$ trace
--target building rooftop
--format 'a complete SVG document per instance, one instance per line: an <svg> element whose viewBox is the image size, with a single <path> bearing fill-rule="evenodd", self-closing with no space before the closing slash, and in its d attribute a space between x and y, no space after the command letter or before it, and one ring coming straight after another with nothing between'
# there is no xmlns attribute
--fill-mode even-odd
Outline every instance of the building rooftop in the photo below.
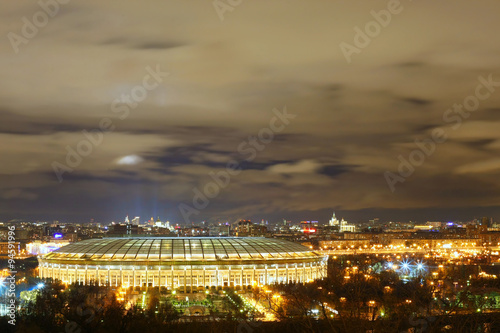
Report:
<svg viewBox="0 0 500 333"><path fill-rule="evenodd" d="M275 259L310 258L317 258L321 255L302 245L281 239L257 237L135 237L131 238L113 238L91 239L66 245L44 256L44 259L83 260L99 260L120 261L151 260L155 261L170 260L188 261L193 260L204 260Z"/></svg>

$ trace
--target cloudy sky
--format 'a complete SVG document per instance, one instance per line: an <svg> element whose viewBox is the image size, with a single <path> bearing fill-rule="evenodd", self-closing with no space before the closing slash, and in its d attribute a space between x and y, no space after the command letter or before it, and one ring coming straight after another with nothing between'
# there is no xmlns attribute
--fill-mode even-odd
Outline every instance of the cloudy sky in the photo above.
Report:
<svg viewBox="0 0 500 333"><path fill-rule="evenodd" d="M485 215L500 219L500 26L498 1L401 1L399 6L388 8L388 1L231 1L184 1L60 1L59 8L47 6L48 16L36 1L3 1L0 5L0 136L0 221L14 218L73 221L122 221L125 215L184 221L251 219L328 220L332 210L354 222L379 216L383 220L467 220ZM228 174L228 161L242 170L229 176L228 185L214 186L213 175ZM434 140L439 132L446 139L427 144L425 156L415 141ZM465 103L474 111L460 113L449 108ZM369 36L359 34L367 28Z"/></svg>

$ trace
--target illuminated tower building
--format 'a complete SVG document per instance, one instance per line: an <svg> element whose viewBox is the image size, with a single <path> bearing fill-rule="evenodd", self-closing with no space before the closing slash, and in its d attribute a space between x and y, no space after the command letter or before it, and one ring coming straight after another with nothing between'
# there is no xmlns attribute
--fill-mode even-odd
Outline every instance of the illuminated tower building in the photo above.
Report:
<svg viewBox="0 0 500 333"><path fill-rule="evenodd" d="M132 220L132 224L137 225L141 224L140 223L140 218L141 217L137 216L133 219Z"/></svg>
<svg viewBox="0 0 500 333"><path fill-rule="evenodd" d="M336 217L335 213L334 211L332 217L329 221L329 226L337 226L339 225L339 221Z"/></svg>
<svg viewBox="0 0 500 333"><path fill-rule="evenodd" d="M329 226L338 226L339 228L339 232L355 232L355 225L350 224L342 218L341 222L337 219L335 213L333 213L333 215L329 222Z"/></svg>

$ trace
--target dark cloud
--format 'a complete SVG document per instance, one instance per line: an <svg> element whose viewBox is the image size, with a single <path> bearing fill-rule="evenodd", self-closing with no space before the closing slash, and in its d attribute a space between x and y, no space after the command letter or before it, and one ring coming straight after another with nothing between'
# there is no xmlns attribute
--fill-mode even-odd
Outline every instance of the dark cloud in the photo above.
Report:
<svg viewBox="0 0 500 333"><path fill-rule="evenodd" d="M145 42L138 44L134 45L133 48L147 50L162 50L174 48L179 47L186 45L187 44L176 42L167 42L159 41L155 42L151 41L152 42Z"/></svg>
<svg viewBox="0 0 500 333"><path fill-rule="evenodd" d="M416 106L426 106L432 103L432 101L419 98L411 97L401 99L405 102Z"/></svg>
<svg viewBox="0 0 500 333"><path fill-rule="evenodd" d="M481 139L479 140L474 140L467 142L463 143L470 146L474 149L481 149L486 147L490 145L496 141L493 139Z"/></svg>
<svg viewBox="0 0 500 333"><path fill-rule="evenodd" d="M189 164L198 163L214 167L224 167L226 163L223 161L216 161L210 160L207 154L212 154L216 156L220 155L223 156L229 152L219 151L213 149L211 144L207 143L205 144L199 144L187 146L175 147L168 148L161 156L156 156L155 160L166 168L182 165ZM206 159L202 158L206 155Z"/></svg>
<svg viewBox="0 0 500 333"><path fill-rule="evenodd" d="M322 174L326 175L332 178L336 178L337 176L350 170L355 168L353 166L337 165L327 165L323 167L322 167L319 173Z"/></svg>
<svg viewBox="0 0 500 333"><path fill-rule="evenodd" d="M151 40L147 41L147 38L134 38L138 40L131 40L130 37L123 36L121 37L115 36L117 37L107 38L100 42L101 45L118 46L123 46L128 47L132 49L143 50L165 50L185 46L189 44L177 41Z"/></svg>

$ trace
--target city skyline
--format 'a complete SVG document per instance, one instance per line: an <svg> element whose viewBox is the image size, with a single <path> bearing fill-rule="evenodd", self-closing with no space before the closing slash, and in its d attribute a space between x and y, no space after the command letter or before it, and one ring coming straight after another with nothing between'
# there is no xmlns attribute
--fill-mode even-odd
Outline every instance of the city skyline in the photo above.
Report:
<svg viewBox="0 0 500 333"><path fill-rule="evenodd" d="M239 220L249 220L257 224L266 221L270 224L280 225L284 220L293 224L297 224L303 221L312 221L317 222L321 225L328 225L332 215L332 210L328 210L323 214L323 210L318 212L307 212L297 215L293 218L276 214L233 217L225 216L209 216L205 219L194 219L188 222L179 219L171 218L174 214L169 215L168 212L164 215L143 215L131 214L108 219L97 219L91 216L86 220L82 219L81 217L77 218L59 215L55 217L40 218L36 217L28 218L24 218L16 217L9 219L0 220L0 222L28 222L51 223L57 222L62 224L71 223L85 224L90 223L99 223L105 225L112 223L139 224L144 225L148 223L152 218L155 223L158 219L162 222L170 222L171 225L177 225L184 226L220 223L233 223ZM490 210L479 207L476 215L464 215L460 210L450 216L456 216L456 218L451 218L446 215L441 215L428 209L422 209L415 213L414 218L406 219L408 211L402 209L398 214L392 210L386 214L378 215L370 215L372 211L364 212L355 211L357 212L344 211L334 212L340 220L344 219L348 222L359 224L368 223L375 218L380 226L390 222L395 222L422 224L433 221L446 223L447 222L468 223L466 222L481 221L484 217L496 224L497 220L493 216L487 214ZM359 219L351 218L353 216L361 216ZM463 210L469 211L470 207ZM139 217L139 223L135 219Z"/></svg>
<svg viewBox="0 0 500 333"><path fill-rule="evenodd" d="M0 220L16 219L82 222L119 220L126 216L161 216L183 224L214 219L318 220L327 222L333 210L350 222L365 221L376 217L386 221L466 221L485 216L500 220L499 139L500 79L498 1L484 1L479 5L463 1L372 1L368 3L346 4L326 2L279 1L274 3L248 1L224 10L206 1L196 6L181 2L151 1L149 7L129 0L114 4L94 0L81 3L59 1L55 7L13 2L2 3L0 86Z"/></svg>

